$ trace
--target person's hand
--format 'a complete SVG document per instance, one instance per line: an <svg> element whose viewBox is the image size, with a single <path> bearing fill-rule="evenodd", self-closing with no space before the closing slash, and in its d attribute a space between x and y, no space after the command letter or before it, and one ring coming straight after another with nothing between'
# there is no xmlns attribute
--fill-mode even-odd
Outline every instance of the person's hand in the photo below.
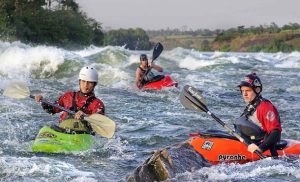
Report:
<svg viewBox="0 0 300 182"><path fill-rule="evenodd" d="M260 148L255 144L253 143L248 146L248 151L252 153L256 151L256 150L261 152Z"/></svg>
<svg viewBox="0 0 300 182"><path fill-rule="evenodd" d="M75 113L74 118L80 120L81 118L82 120L85 114L83 113L85 112L80 111L79 111Z"/></svg>
<svg viewBox="0 0 300 182"><path fill-rule="evenodd" d="M137 88L140 88L138 89L142 88L142 86L141 81L138 81L136 84Z"/></svg>
<svg viewBox="0 0 300 182"><path fill-rule="evenodd" d="M35 101L39 103L40 102L42 101L43 97L42 95L36 95L35 97Z"/></svg>

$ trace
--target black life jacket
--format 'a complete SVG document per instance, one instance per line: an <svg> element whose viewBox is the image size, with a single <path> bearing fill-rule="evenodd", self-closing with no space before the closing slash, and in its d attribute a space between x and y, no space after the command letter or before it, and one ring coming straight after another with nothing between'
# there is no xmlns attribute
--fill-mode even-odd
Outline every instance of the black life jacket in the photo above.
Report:
<svg viewBox="0 0 300 182"><path fill-rule="evenodd" d="M145 75L142 81L140 82L145 83L149 82L154 78L154 74L150 71L147 70L150 68L146 69L144 69L140 67L139 67L142 72L143 75ZM146 76L145 73L147 72L148 71L148 72Z"/></svg>
<svg viewBox="0 0 300 182"><path fill-rule="evenodd" d="M262 128L249 119L249 116L253 115L260 103L265 100L265 99L260 96L257 96L252 102L247 105L242 114L236 121L234 124L235 130L245 139L249 141L252 141L256 142L261 141L264 137L266 133L265 132Z"/></svg>

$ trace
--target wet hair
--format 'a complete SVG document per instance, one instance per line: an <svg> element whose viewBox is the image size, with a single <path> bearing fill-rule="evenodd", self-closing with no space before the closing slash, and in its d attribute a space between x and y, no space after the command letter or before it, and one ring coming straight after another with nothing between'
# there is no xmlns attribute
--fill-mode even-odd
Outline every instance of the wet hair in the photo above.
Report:
<svg viewBox="0 0 300 182"><path fill-rule="evenodd" d="M141 54L140 56L140 60L148 59L147 55L145 54Z"/></svg>

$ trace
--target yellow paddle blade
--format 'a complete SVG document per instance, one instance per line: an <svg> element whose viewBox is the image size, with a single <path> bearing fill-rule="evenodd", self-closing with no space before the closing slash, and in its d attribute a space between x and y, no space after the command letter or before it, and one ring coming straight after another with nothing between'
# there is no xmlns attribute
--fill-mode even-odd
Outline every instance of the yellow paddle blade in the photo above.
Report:
<svg viewBox="0 0 300 182"><path fill-rule="evenodd" d="M7 85L5 89L4 90L3 95L13 98L20 99L26 98L30 96L30 91L26 84L22 82L16 81L14 81Z"/></svg>
<svg viewBox="0 0 300 182"><path fill-rule="evenodd" d="M103 115L99 114L93 114L89 116L84 118L84 120L88 121L91 125L94 131L98 134L102 136L107 138L111 138L114 134L116 125L114 124L116 123L107 117Z"/></svg>

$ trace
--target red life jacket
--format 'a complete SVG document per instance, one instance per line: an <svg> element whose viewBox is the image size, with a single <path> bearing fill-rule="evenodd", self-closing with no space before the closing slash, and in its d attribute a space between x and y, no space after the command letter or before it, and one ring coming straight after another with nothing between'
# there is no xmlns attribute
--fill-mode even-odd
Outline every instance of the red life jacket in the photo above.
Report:
<svg viewBox="0 0 300 182"><path fill-rule="evenodd" d="M280 118L279 114L276 108L270 101L259 96L250 104L248 104L243 114L241 115L244 115L254 123L255 123L263 129L269 135L271 131L275 129L279 130L281 132L282 130Z"/></svg>
<svg viewBox="0 0 300 182"><path fill-rule="evenodd" d="M94 93L87 95L87 96L80 93L80 91L76 91L78 92L67 92L60 97L60 98L55 102L61 106L76 112L80 110L84 112L85 114L89 115L94 113L105 114L105 107L102 101L99 99L95 97ZM73 118L73 116L70 116L67 112L63 112L60 116L59 122L60 120L60 122L71 117ZM54 113L57 113L62 111L58 108L54 108Z"/></svg>

